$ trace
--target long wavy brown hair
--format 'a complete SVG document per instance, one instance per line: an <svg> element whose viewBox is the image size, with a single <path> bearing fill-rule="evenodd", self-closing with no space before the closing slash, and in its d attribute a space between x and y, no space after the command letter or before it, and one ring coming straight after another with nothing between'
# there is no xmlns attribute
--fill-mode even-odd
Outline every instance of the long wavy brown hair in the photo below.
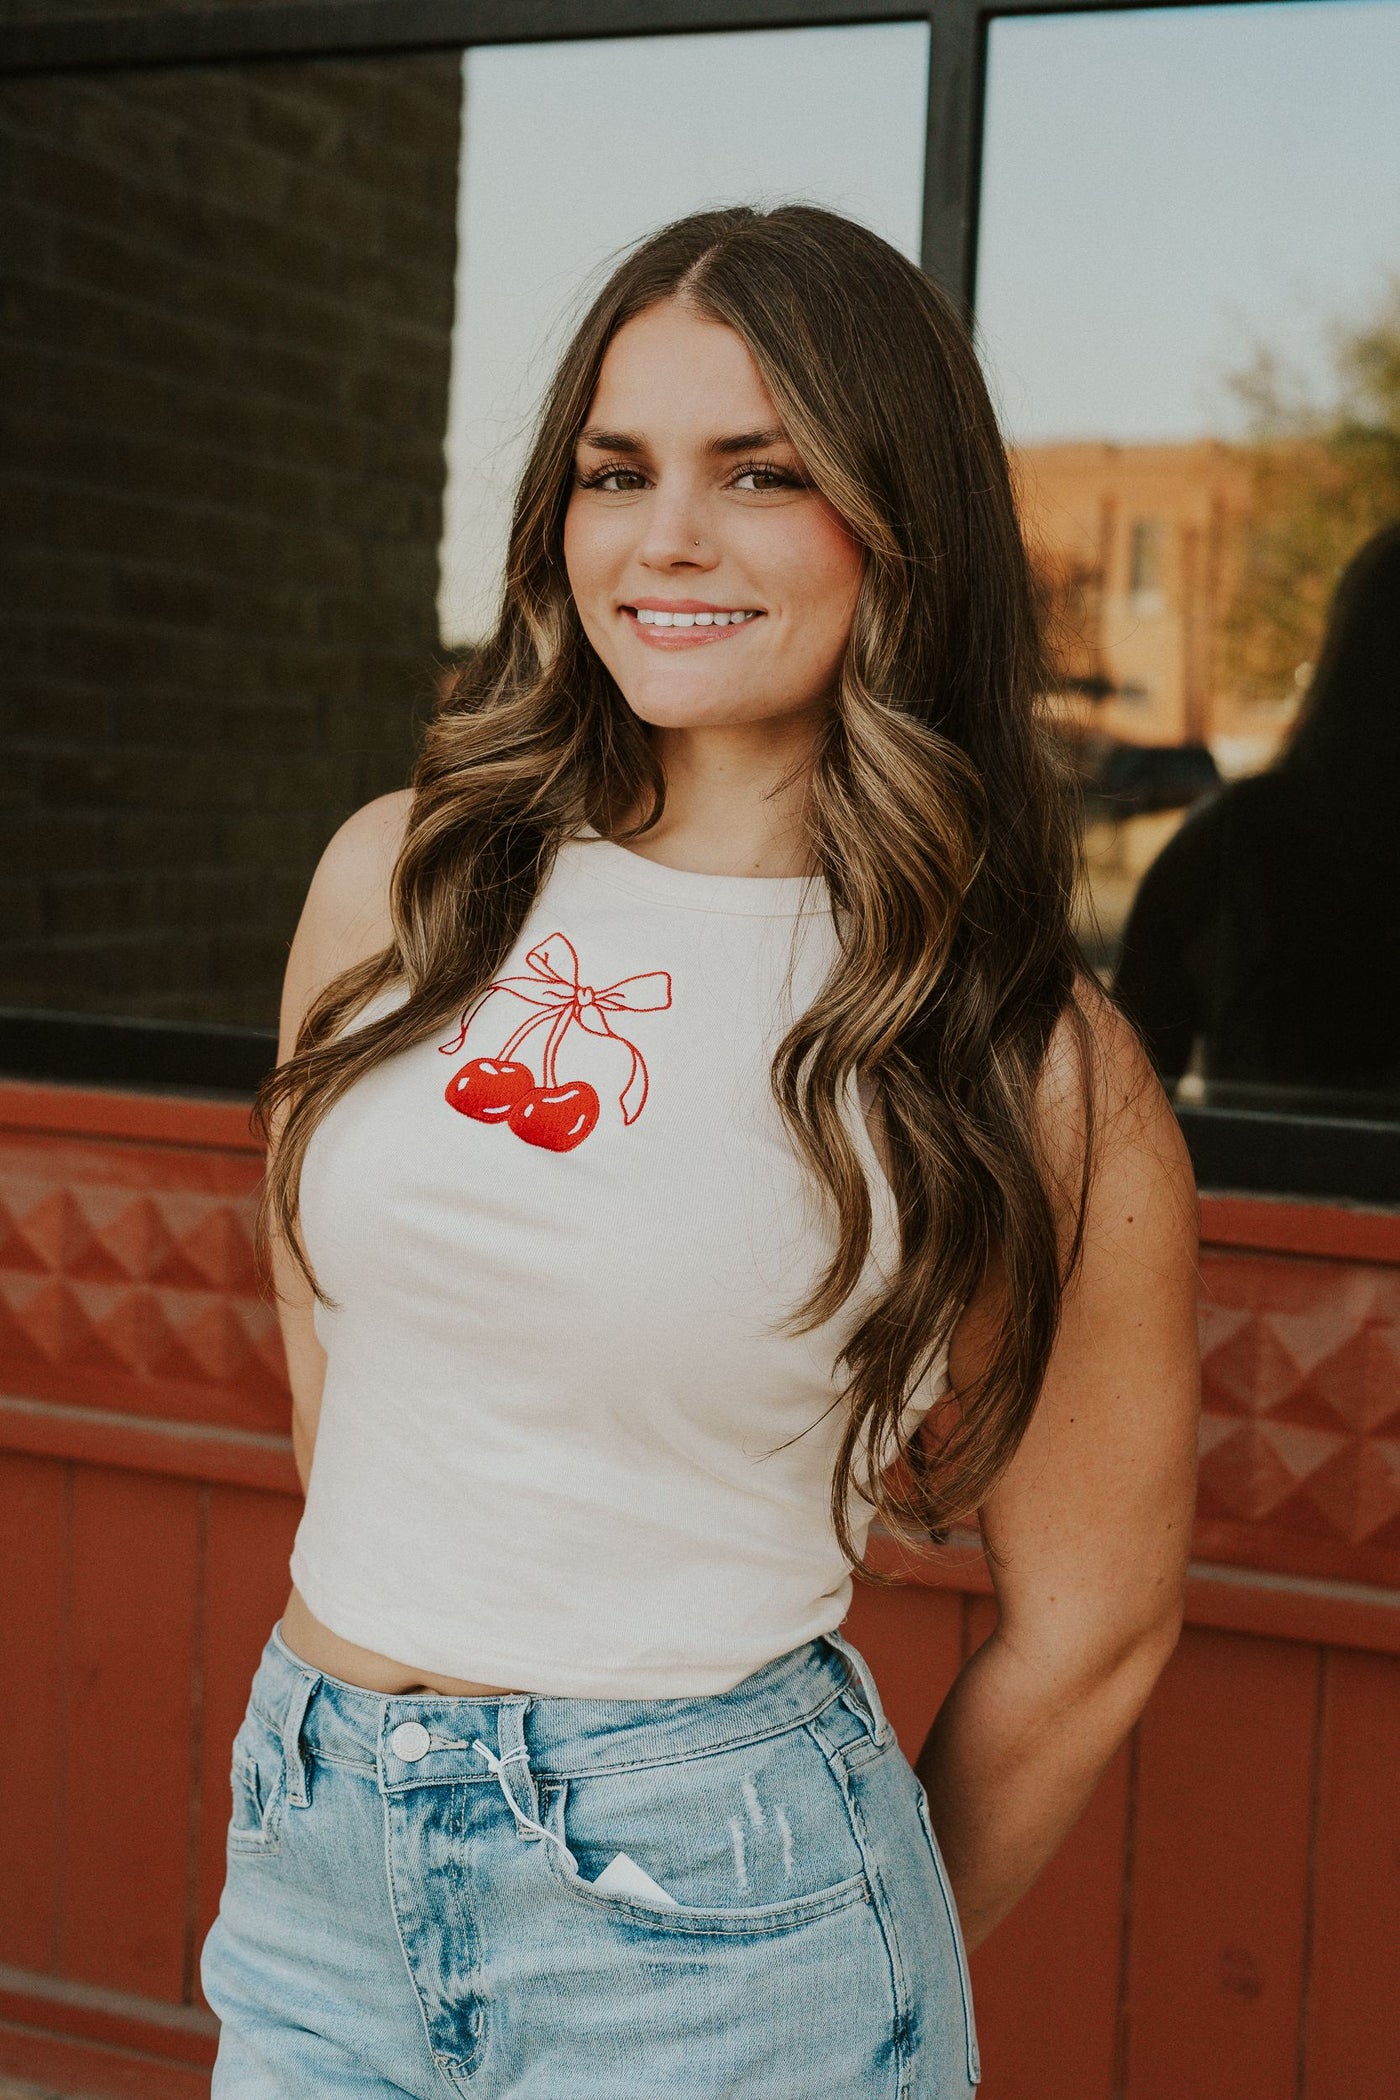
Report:
<svg viewBox="0 0 1400 2100"><path fill-rule="evenodd" d="M1041 711L1043 663L1033 583L1016 516L1006 454L963 315L938 286L871 230L823 208L705 210L667 225L626 254L577 325L545 399L515 499L498 621L426 726L390 892L391 944L333 979L310 1004L292 1054L263 1080L252 1113L270 1154L256 1230L262 1260L275 1232L324 1304L298 1225L298 1180L308 1137L327 1109L373 1066L435 1034L496 977L563 840L585 824L623 844L661 819L667 784L652 741L585 637L568 584L562 542L576 449L610 340L629 318L670 297L735 330L747 346L807 471L865 550L849 639L804 793L810 862L826 878L840 953L819 995L781 1041L771 1067L774 1098L835 1230L836 1253L785 1327L800 1334L834 1316L855 1289L871 1246L872 1196L841 1105L852 1082L874 1099L899 1215L899 1263L839 1351L837 1395L847 1414L830 1496L837 1539L864 1580L885 1581L855 1551L847 1515L852 1483L896 1539L921 1544L979 1508L1016 1450L1037 1400L1082 1237L1092 1141L1091 1034L1079 990L1086 969L1070 920L1079 856L1074 787ZM1067 1202L1037 1137L1039 1090L1051 1038L1063 1015L1081 1051L1083 1168ZM900 1418L981 1287L996 1278L980 1374L935 1406L904 1445ZM406 980L404 1003L335 1039L375 993Z"/></svg>

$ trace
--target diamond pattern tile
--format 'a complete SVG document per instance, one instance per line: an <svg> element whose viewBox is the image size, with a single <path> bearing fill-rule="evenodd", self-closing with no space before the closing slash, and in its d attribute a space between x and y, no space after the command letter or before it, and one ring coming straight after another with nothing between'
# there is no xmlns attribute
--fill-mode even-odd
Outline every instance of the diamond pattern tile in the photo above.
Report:
<svg viewBox="0 0 1400 2100"><path fill-rule="evenodd" d="M1371 1582L1400 1583L1400 1272L1388 1267L1206 1248L1202 1257L1201 1321L1203 1400L1198 1548L1211 1556Z"/></svg>
<svg viewBox="0 0 1400 2100"><path fill-rule="evenodd" d="M261 1164L256 1156L132 1142L49 1138L28 1133L0 1133L0 1387L18 1395L85 1406L265 1431L285 1431L290 1407L282 1343L271 1300L258 1286L251 1239Z"/></svg>

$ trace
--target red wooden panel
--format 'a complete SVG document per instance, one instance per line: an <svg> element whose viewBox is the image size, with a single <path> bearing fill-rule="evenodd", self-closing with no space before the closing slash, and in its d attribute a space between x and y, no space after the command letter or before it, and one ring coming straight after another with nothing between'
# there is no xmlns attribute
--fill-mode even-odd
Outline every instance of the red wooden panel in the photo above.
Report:
<svg viewBox="0 0 1400 2100"><path fill-rule="evenodd" d="M140 1140L157 1143L262 1153L262 1146L249 1125L250 1096L243 1100L155 1094L7 1079L0 1081L0 1131L43 1131L62 1135L78 1133Z"/></svg>
<svg viewBox="0 0 1400 2100"><path fill-rule="evenodd" d="M1272 1252L1314 1254L1368 1262L1400 1264L1400 1210L1351 1205L1337 1205L1283 1198L1201 1193L1201 1238L1204 1245L1231 1245Z"/></svg>
<svg viewBox="0 0 1400 2100"><path fill-rule="evenodd" d="M0 1450L54 1459L73 1459L86 1465L160 1473L186 1479L226 1483L290 1494L300 1494L290 1435L229 1430L222 1433L203 1424L146 1418L0 1394Z"/></svg>
<svg viewBox="0 0 1400 2100"><path fill-rule="evenodd" d="M204 1490L133 1473L105 1474L82 1467L75 1472L72 1569L71 1693L65 1739L68 1773L65 1856L62 1883L61 1970L71 1978L177 2002L183 1993L193 1765L195 1632L202 1587L198 1509Z"/></svg>
<svg viewBox="0 0 1400 2100"><path fill-rule="evenodd" d="M1303 1957L1312 1760L1317 1712L1318 1651L1281 1642L1188 1629L1139 1726L1129 1958L1127 2100L1284 2100L1295 2092Z"/></svg>
<svg viewBox="0 0 1400 2100"><path fill-rule="evenodd" d="M125 2055L136 2055L205 2067L213 2064L219 2031L217 2020L203 2008L169 2007L109 1990L0 1968L0 2026L41 2033L61 2030L67 2040L89 2043Z"/></svg>
<svg viewBox="0 0 1400 2100"><path fill-rule="evenodd" d="M956 1594L903 1586L889 1590L857 1582L842 1632L870 1663L889 1720L907 1760L915 1764L939 1706L960 1667L962 1606Z"/></svg>
<svg viewBox="0 0 1400 2100"><path fill-rule="evenodd" d="M231 1807L229 1781L232 1742L246 1708L251 1681L267 1638L284 1609L291 1585L288 1561L302 1506L301 1499L230 1489L215 1489L210 1496L206 1564L206 1600L203 1647L203 1727L201 1748L198 1875L187 1978L193 2002L204 2005L197 1972L198 1953L216 1914L225 1872L225 1838Z"/></svg>
<svg viewBox="0 0 1400 2100"><path fill-rule="evenodd" d="M1316 1837L1312 1958L1307 2018L1305 2100L1394 2100L1400 2089L1400 1662L1388 1657L1333 1653L1327 1658L1319 1813Z"/></svg>
<svg viewBox="0 0 1400 2100"><path fill-rule="evenodd" d="M0 1721L0 1962L15 1966L46 1966L54 1960L57 1922L57 1881L65 1767L64 1566L67 1544L68 1469L55 1462L7 1455L0 1463L0 1682L4 1687Z"/></svg>
<svg viewBox="0 0 1400 2100"><path fill-rule="evenodd" d="M974 1996L985 2067L981 2100L1112 2100L1123 1925L1123 1885L1128 1802L1128 1754L1126 1748L1114 1759L1081 1820L1042 1876L972 1960Z"/></svg>
<svg viewBox="0 0 1400 2100"><path fill-rule="evenodd" d="M0 2023L0 2072L43 2083L45 2092L82 2096L82 2100L208 2100L211 2079L207 2070L45 2033Z"/></svg>

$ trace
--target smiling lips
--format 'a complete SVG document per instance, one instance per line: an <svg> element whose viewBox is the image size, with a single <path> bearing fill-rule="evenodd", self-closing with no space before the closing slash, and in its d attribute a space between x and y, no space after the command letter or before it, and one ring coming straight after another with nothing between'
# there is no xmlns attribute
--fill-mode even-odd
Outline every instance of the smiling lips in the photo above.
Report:
<svg viewBox="0 0 1400 2100"><path fill-rule="evenodd" d="M650 646L663 649L686 648L716 643L754 624L764 616L761 612L739 608L698 608L687 606L667 610L651 607L624 606L622 610L640 638Z"/></svg>

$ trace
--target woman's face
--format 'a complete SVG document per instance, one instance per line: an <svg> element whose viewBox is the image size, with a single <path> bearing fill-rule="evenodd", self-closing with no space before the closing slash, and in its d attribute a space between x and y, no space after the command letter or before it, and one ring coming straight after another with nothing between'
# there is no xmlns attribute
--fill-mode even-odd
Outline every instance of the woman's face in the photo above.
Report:
<svg viewBox="0 0 1400 2100"><path fill-rule="evenodd" d="M563 536L567 573L585 633L636 715L661 729L728 727L824 715L848 636L864 555L827 499L810 484L747 347L733 330L670 299L632 318L614 335L578 445ZM702 616L693 624L650 624L651 612Z"/></svg>

